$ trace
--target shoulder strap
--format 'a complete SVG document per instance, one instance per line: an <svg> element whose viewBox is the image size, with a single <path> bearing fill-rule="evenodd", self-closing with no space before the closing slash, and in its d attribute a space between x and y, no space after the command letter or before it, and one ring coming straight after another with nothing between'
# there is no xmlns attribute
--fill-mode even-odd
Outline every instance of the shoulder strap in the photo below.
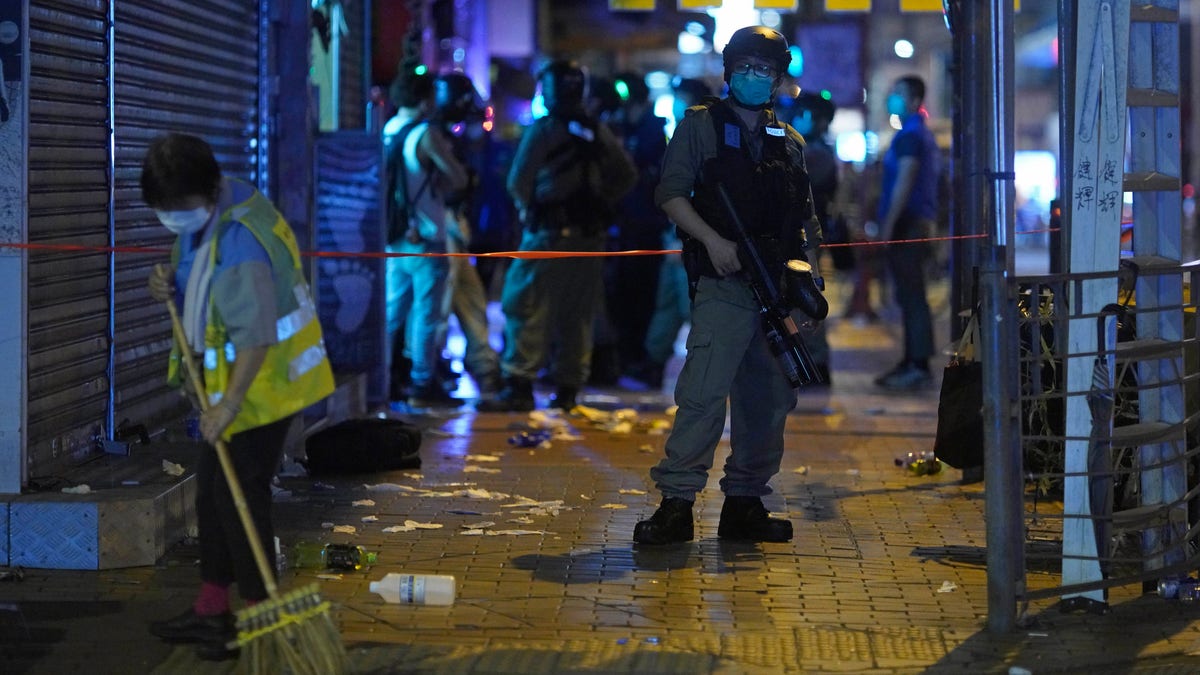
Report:
<svg viewBox="0 0 1200 675"><path fill-rule="evenodd" d="M387 162L389 170L389 193L393 209L396 204L402 204L404 218L401 220L398 213L393 210L388 235L390 241L394 241L405 233L414 213L414 202L420 198L429 185L434 173L430 170L415 195L408 195L408 177L404 151L408 138L417 126L428 121L419 118L407 122L398 132L388 154Z"/></svg>

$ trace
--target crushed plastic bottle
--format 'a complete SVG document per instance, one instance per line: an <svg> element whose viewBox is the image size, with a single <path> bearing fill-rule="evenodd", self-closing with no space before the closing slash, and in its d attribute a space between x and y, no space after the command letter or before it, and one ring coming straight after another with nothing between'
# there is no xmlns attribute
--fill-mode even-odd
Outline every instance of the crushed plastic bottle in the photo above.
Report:
<svg viewBox="0 0 1200 675"><path fill-rule="evenodd" d="M553 435L553 431L548 429L543 429L534 431L522 431L512 436L508 439L508 443L512 446L526 448L539 446L550 441Z"/></svg>
<svg viewBox="0 0 1200 675"><path fill-rule="evenodd" d="M1165 599L1177 600L1190 603L1200 601L1200 579L1189 577L1169 576L1158 580L1158 595Z"/></svg>
<svg viewBox="0 0 1200 675"><path fill-rule="evenodd" d="M361 546L346 544L323 544L311 542L300 542L292 547L290 558L292 567L303 568L330 569L348 571L355 571L376 563L377 553L367 551Z"/></svg>
<svg viewBox="0 0 1200 675"><path fill-rule="evenodd" d="M895 465L903 468L912 475L918 476L939 474L942 470L942 462L936 458L932 450L928 451L909 452L903 457L895 458Z"/></svg>

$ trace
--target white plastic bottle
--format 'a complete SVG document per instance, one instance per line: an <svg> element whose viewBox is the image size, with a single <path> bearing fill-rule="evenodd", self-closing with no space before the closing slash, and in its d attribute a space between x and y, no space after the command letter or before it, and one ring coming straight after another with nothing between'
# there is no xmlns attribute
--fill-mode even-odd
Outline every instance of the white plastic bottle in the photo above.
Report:
<svg viewBox="0 0 1200 675"><path fill-rule="evenodd" d="M380 580L370 582L369 591L379 594L388 603L418 604L447 606L453 604L455 597L455 580L454 576L394 573L389 573Z"/></svg>

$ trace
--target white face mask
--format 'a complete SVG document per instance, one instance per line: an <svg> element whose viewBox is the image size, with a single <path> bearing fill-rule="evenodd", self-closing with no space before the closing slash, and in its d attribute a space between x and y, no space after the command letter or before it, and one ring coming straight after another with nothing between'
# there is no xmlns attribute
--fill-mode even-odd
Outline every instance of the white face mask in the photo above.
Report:
<svg viewBox="0 0 1200 675"><path fill-rule="evenodd" d="M208 221L212 212L206 207L199 207L191 210L163 211L156 209L155 214L164 226L176 235L192 234L201 230Z"/></svg>

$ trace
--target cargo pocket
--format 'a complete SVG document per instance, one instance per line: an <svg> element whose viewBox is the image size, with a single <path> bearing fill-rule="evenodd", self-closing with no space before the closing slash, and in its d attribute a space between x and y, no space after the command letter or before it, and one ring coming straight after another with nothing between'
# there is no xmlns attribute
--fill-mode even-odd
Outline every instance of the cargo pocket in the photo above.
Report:
<svg viewBox="0 0 1200 675"><path fill-rule="evenodd" d="M686 372L686 377L682 378L683 387L677 388L676 394L677 402L682 405L689 403L695 404L699 403L704 392L704 386L707 381L713 353L711 348L713 336L712 331L697 331L693 330L688 333L686 340L686 346L687 352L681 375Z"/></svg>

